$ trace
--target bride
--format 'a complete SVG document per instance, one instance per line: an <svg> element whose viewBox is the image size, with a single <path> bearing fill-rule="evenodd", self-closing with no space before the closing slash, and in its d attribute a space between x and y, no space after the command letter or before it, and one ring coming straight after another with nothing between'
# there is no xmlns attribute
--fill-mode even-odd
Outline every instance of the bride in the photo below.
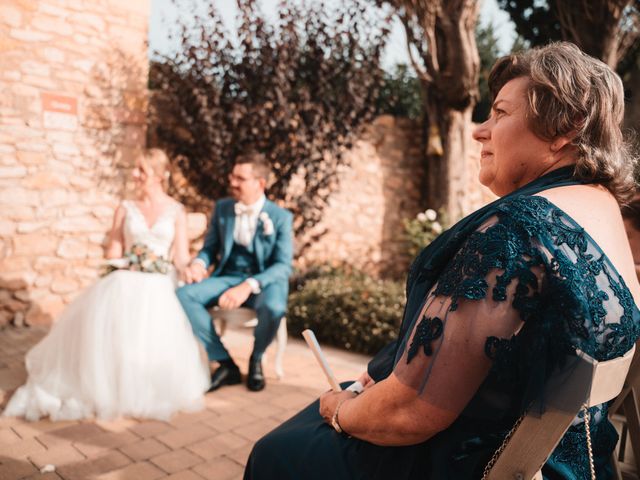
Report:
<svg viewBox="0 0 640 480"><path fill-rule="evenodd" d="M138 159L133 175L138 196L136 200L124 200L116 210L106 250L106 258L119 267L126 267L127 259L131 262L128 269L119 269L107 275L85 291L65 309L46 337L26 355L27 383L16 391L3 412L4 416L23 416L32 421L48 415L52 420L87 418L94 415L99 418L113 418L123 415L137 417L166 419L177 410L199 410L203 405L203 394L209 386L208 367L200 355L199 348L188 321L175 294L176 270L185 266L189 260L185 213L183 207L164 192L163 184L167 174L167 156L160 150L151 148Z"/></svg>

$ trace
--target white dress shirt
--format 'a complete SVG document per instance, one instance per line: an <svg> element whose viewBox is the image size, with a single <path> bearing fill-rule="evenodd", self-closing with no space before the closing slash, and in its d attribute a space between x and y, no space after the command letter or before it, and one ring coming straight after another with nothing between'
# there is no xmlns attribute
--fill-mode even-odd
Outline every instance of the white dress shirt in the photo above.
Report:
<svg viewBox="0 0 640 480"><path fill-rule="evenodd" d="M266 200L265 195L262 195L258 201L250 205L246 205L238 201L234 206L235 214L236 212L233 238L235 242L245 247L249 246L253 240L257 229L259 215L263 207Z"/></svg>

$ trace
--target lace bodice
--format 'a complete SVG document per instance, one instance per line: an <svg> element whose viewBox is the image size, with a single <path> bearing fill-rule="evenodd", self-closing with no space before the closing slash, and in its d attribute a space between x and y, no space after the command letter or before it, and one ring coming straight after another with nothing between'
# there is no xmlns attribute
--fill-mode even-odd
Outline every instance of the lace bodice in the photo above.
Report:
<svg viewBox="0 0 640 480"><path fill-rule="evenodd" d="M142 213L136 205L134 201L126 200L122 202L126 210L126 214L124 224L124 247L125 251L129 251L133 244L140 243L145 245L149 248L157 255L168 259L175 235L175 220L178 212L182 206L178 203L173 203L162 212L152 226L147 225L145 218Z"/></svg>
<svg viewBox="0 0 640 480"><path fill-rule="evenodd" d="M544 385L549 376L578 349L601 361L621 356L629 350L640 336L640 313L624 280L591 236L565 212L543 197L524 195L502 202L484 225L470 235L441 273L428 296L423 310L413 318L408 335L398 351L394 373L401 382L417 390L420 397L432 404L449 408L453 405L462 410L458 421L466 426L473 419L492 419L494 427L476 435L476 445L496 445L518 416L536 400L544 404ZM579 415L550 458L546 468L567 468L588 478L584 418ZM591 408L591 428L595 454L606 460L616 440L615 430L607 420L607 405ZM491 360L490 373L479 386L472 365L468 365L469 375L446 366L459 364L460 349L473 351L478 362L487 357ZM429 273L419 256L410 274L412 284ZM463 450L468 456L471 443L467 442ZM457 378L451 385L447 378Z"/></svg>

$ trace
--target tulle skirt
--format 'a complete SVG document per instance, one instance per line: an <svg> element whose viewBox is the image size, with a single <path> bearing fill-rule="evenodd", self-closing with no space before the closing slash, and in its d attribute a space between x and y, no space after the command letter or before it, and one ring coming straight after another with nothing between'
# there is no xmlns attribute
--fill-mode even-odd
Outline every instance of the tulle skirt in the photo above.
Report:
<svg viewBox="0 0 640 480"><path fill-rule="evenodd" d="M48 415L52 420L80 419L93 416L106 419L122 416L167 419L176 411L193 411L203 408L203 395L209 384L208 364L201 354L187 318L175 294L172 278L168 275L123 271L116 271L101 279L85 291L65 309L46 337L26 355L27 383L15 392L2 415L9 416L23 416L32 421Z"/></svg>

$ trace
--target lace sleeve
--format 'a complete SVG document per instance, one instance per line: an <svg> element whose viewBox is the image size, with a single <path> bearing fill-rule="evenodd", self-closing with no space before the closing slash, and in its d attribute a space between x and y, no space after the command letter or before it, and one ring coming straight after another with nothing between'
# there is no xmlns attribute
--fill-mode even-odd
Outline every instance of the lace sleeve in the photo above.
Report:
<svg viewBox="0 0 640 480"><path fill-rule="evenodd" d="M539 243L528 234L493 218L471 235L443 272L429 293L401 344L397 354L394 375L403 383L416 390L422 399L440 408L460 413L486 378L493 366L492 349L496 339L510 339L520 330L528 318L534 313L545 278L545 257Z"/></svg>

